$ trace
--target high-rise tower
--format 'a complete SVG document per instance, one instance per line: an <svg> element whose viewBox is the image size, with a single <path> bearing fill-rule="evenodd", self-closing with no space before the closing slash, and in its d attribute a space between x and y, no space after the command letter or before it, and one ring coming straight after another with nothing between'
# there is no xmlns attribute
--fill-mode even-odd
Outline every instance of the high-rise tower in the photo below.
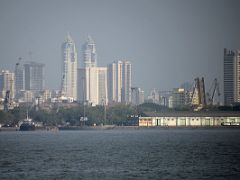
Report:
<svg viewBox="0 0 240 180"><path fill-rule="evenodd" d="M235 88L234 98L235 102L240 102L240 50L236 50L235 57L235 71L234 69L235 73L235 79L234 90Z"/></svg>
<svg viewBox="0 0 240 180"><path fill-rule="evenodd" d="M119 103L117 102L127 103L127 104L131 102L131 63L128 61L118 61L108 65L108 95L109 101L113 103L115 102Z"/></svg>
<svg viewBox="0 0 240 180"><path fill-rule="evenodd" d="M235 102L240 102L240 50L233 51L231 50L224 49L224 103L225 105L229 105Z"/></svg>
<svg viewBox="0 0 240 180"><path fill-rule="evenodd" d="M20 97L19 96L21 91L25 89L24 73L24 70L22 65L18 63L15 68L15 82L16 98Z"/></svg>
<svg viewBox="0 0 240 180"><path fill-rule="evenodd" d="M41 63L34 62L30 61L32 62L26 62L24 65L24 72L25 90L29 90L37 92L44 90L45 87L44 70L45 65Z"/></svg>
<svg viewBox="0 0 240 180"><path fill-rule="evenodd" d="M97 65L97 60L96 45L91 36L88 35L88 37L87 41L83 46L83 59L84 67L96 67Z"/></svg>
<svg viewBox="0 0 240 180"><path fill-rule="evenodd" d="M77 53L74 41L73 40L69 34L68 34L63 44L62 45L62 58L63 62L62 71L62 76L61 91L64 96L73 98L75 101L77 98Z"/></svg>

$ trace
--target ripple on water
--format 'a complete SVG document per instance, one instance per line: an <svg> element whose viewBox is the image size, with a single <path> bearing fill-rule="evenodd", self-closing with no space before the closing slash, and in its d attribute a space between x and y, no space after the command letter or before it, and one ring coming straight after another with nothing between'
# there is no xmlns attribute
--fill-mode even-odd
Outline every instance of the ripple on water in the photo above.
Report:
<svg viewBox="0 0 240 180"><path fill-rule="evenodd" d="M97 131L74 131L53 133L49 132L22 132L0 133L0 179L197 179L201 178L212 179L235 179L240 176L240 144L237 138L240 134L240 130L228 130L224 129L212 130L196 129L188 130L184 129L154 130L149 129L147 130L119 130Z"/></svg>

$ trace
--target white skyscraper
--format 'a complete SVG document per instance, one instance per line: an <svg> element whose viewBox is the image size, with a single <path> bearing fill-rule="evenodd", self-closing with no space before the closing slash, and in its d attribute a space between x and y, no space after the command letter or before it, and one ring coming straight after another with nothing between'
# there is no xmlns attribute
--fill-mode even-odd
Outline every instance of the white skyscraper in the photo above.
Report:
<svg viewBox="0 0 240 180"><path fill-rule="evenodd" d="M97 67L85 67L83 68L79 68L78 71L78 100L86 102L94 106L99 104L99 100L98 83L98 71Z"/></svg>
<svg viewBox="0 0 240 180"><path fill-rule="evenodd" d="M86 102L91 105L93 106L98 105L105 105L108 103L107 90L107 68L105 67L97 67L97 60L96 45L91 36L88 36L88 40L87 41L83 46L83 68L79 68L78 71L78 100Z"/></svg>
<svg viewBox="0 0 240 180"><path fill-rule="evenodd" d="M107 94L107 68L103 67L85 67L83 68L79 68L78 71L78 99L82 102L84 101L93 106L98 105L104 105L108 103Z"/></svg>
<svg viewBox="0 0 240 180"><path fill-rule="evenodd" d="M109 102L112 103L120 103L118 102L126 103L130 103L131 101L131 63L128 61L118 61L108 65L108 94Z"/></svg>
<svg viewBox="0 0 240 180"><path fill-rule="evenodd" d="M131 63L128 61L123 61L122 66L122 101L123 103L127 103L127 104L131 102Z"/></svg>
<svg viewBox="0 0 240 180"><path fill-rule="evenodd" d="M108 100L107 85L107 68L105 67L98 67L98 78L99 88L98 86L99 94L99 104L103 105L107 105L108 104Z"/></svg>
<svg viewBox="0 0 240 180"><path fill-rule="evenodd" d="M83 45L83 59L84 67L96 67L97 65L97 60L96 45L91 36L88 36L87 42Z"/></svg>
<svg viewBox="0 0 240 180"><path fill-rule="evenodd" d="M77 53L74 41L73 40L69 34L68 34L66 38L66 39L62 45L62 57L63 61L62 72L62 76L61 91L64 96L73 98L75 101L77 98Z"/></svg>

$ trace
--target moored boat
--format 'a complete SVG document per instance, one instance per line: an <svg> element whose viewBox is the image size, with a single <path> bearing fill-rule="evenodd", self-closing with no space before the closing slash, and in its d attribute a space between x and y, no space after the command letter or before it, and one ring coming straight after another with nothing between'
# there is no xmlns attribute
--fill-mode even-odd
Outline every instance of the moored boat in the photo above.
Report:
<svg viewBox="0 0 240 180"><path fill-rule="evenodd" d="M26 119L25 119L20 123L20 127L19 130L22 131L31 131L35 130L35 126L34 121L33 123L31 118L29 118L28 113L27 111L27 115Z"/></svg>

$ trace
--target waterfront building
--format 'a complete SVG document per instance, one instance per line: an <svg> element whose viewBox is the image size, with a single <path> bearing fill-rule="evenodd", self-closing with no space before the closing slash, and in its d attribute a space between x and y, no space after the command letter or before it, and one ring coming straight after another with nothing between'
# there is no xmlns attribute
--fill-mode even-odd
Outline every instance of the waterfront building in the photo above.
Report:
<svg viewBox="0 0 240 180"><path fill-rule="evenodd" d="M97 65L97 60L96 45L91 36L89 34L88 37L87 41L83 46L83 59L84 67L96 67Z"/></svg>
<svg viewBox="0 0 240 180"><path fill-rule="evenodd" d="M235 102L240 102L240 50L233 51L231 50L224 49L224 104L226 105L230 105Z"/></svg>
<svg viewBox="0 0 240 180"><path fill-rule="evenodd" d="M63 61L62 69L61 90L61 94L67 97L70 97L74 99L75 101L77 98L77 53L74 41L73 40L69 34L68 34L63 44L62 45L62 63Z"/></svg>
<svg viewBox="0 0 240 180"><path fill-rule="evenodd" d="M131 90L131 97L132 95L131 99L131 103L134 105L138 105L144 103L144 91L140 88L136 87L132 87Z"/></svg>
<svg viewBox="0 0 240 180"><path fill-rule="evenodd" d="M127 104L131 102L131 86L132 82L131 71L131 63L128 61L119 61L115 62L112 62L114 63L108 65L108 96L110 103L125 103Z"/></svg>
<svg viewBox="0 0 240 180"><path fill-rule="evenodd" d="M222 123L235 123L240 124L240 117L239 113L235 112L171 112L164 112L160 113L156 113L148 114L150 116L144 117L139 117L138 121L138 125L141 126L150 126L177 127L204 126L221 126Z"/></svg>
<svg viewBox="0 0 240 180"><path fill-rule="evenodd" d="M32 62L26 62L24 65L24 75L25 87L24 89L28 91L38 92L44 90L45 86L45 77L44 69L45 65L41 63L34 62L30 61Z"/></svg>

